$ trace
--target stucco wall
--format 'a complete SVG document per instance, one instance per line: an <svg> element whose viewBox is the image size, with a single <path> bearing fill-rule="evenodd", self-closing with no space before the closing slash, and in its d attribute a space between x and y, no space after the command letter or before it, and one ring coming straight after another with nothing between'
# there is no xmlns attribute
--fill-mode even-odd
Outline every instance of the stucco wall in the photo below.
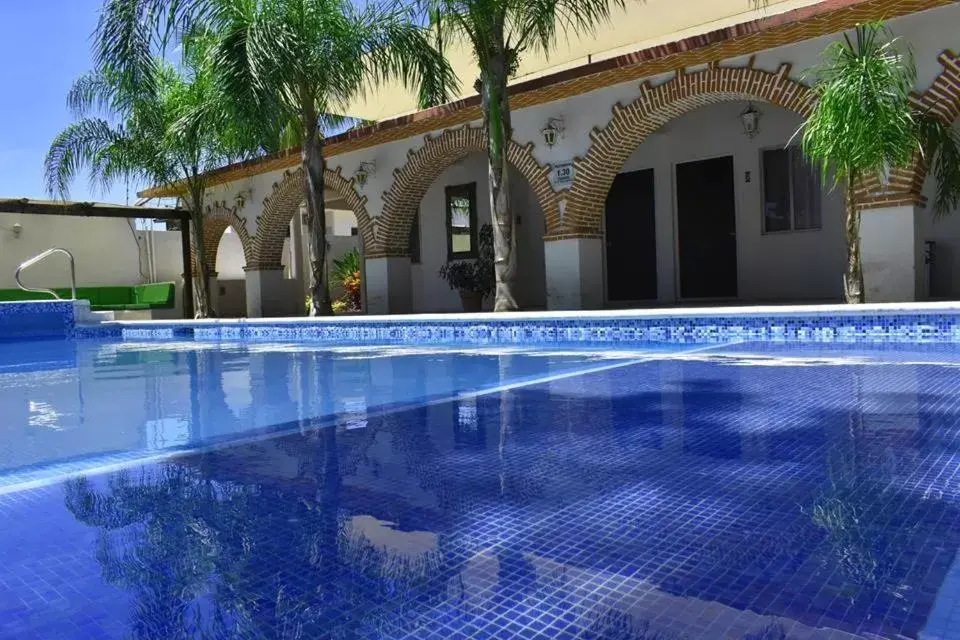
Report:
<svg viewBox="0 0 960 640"><path fill-rule="evenodd" d="M136 284L145 281L148 270L145 248L138 246L138 241L125 220L97 218L71 218L63 216L43 216L12 214L0 214L0 288L15 288L14 271L21 262L51 247L62 247L72 252L75 258L78 285ZM32 267L22 275L25 283L48 287L70 286L69 272L66 257L54 256ZM14 233L13 225L19 223L23 228L18 238Z"/></svg>
<svg viewBox="0 0 960 640"><path fill-rule="evenodd" d="M0 288L17 288L14 273L20 263L52 247L60 247L71 251L75 259L77 286L137 284L152 281L172 281L177 283L176 308L162 313L171 317L180 317L182 305L182 249L180 233L171 231L132 232L126 220L120 219L10 214L0 214ZM22 276L25 285L49 288L70 286L69 268L65 256L54 256L25 270ZM22 226L19 236L14 234L13 227L18 223ZM155 272L151 278L151 261ZM149 257L152 250L153 260Z"/></svg>
<svg viewBox="0 0 960 640"><path fill-rule="evenodd" d="M241 242L237 234L229 227L221 239L218 249L215 268L220 280L243 280L245 261Z"/></svg>
<svg viewBox="0 0 960 640"><path fill-rule="evenodd" d="M414 312L462 311L459 293L450 289L448 284L437 274L447 259L445 212L445 190L446 186L476 182L478 229L491 220L486 158L483 154L471 154L443 173L433 182L420 204L421 263L411 265L411 275ZM545 304L545 281L543 241L543 216L529 187L522 176L511 170L511 190L515 213L521 217L518 232L518 300L524 308L543 308ZM492 307L492 298L484 301L485 307Z"/></svg>
<svg viewBox="0 0 960 640"><path fill-rule="evenodd" d="M799 116L773 106L759 106L763 113L759 134L752 139L744 135L738 117L747 103L733 102L705 107L671 122L665 130L645 141L627 161L624 171L653 168L655 177L656 223L659 300L666 302L677 300L675 266L679 259L676 235L676 200L674 170L675 164L721 156L733 156L736 215L738 290L740 299L765 301L786 300L836 300L843 294L840 278L843 269L842 194L835 191L824 196L822 211L822 226L820 230L763 233L761 149L784 147L800 124Z"/></svg>
<svg viewBox="0 0 960 640"><path fill-rule="evenodd" d="M934 242L934 262L930 266L931 272L930 293L932 298L955 299L960 298L960 208L938 215L933 205L935 190L934 180L928 179L924 192L930 204L920 217L921 239Z"/></svg>
<svg viewBox="0 0 960 640"><path fill-rule="evenodd" d="M490 222L489 192L486 179L486 158L479 154L472 154L442 173L425 194L420 207L421 263L411 265L411 275L414 311L433 312L462 310L458 293L452 290L439 276L439 269L447 260L445 212L445 186L476 182L477 216L478 228Z"/></svg>

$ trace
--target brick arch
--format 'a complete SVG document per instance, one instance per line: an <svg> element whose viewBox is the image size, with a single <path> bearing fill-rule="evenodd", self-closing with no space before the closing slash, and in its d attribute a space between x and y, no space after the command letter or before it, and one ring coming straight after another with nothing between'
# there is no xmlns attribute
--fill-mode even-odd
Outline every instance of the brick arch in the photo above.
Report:
<svg viewBox="0 0 960 640"><path fill-rule="evenodd" d="M377 225L377 238L381 255L407 255L410 229L415 214L425 193L440 174L455 162L471 153L486 153L487 141L483 129L466 125L459 128L445 131L433 137L427 136L422 147L410 151L403 166L395 171L393 185L383 195L384 208ZM549 181L550 168L539 164L532 154L533 144L522 145L511 139L507 148L507 160L527 180L541 206L548 231L559 224L557 195Z"/></svg>
<svg viewBox="0 0 960 640"><path fill-rule="evenodd" d="M273 185L272 193L263 200L262 212L257 218L257 230L252 245L251 258L248 262L248 267L263 269L275 269L281 267L282 249L288 226L304 199L304 175L302 167L284 173L283 178ZM325 188L331 189L344 199L356 217L359 233L366 252L374 245L373 225L366 210L366 197L359 195L354 187L354 180L343 178L340 167L335 171L325 168L324 175Z"/></svg>
<svg viewBox="0 0 960 640"><path fill-rule="evenodd" d="M221 239L227 228L232 227L237 234L242 246L245 262L250 265L252 257L253 242L246 227L246 220L238 215L236 208L228 208L225 202L217 202L206 207L204 213L203 243L207 261L208 275L213 275L216 271L216 261ZM191 233L191 254L194 273L198 273L199 269L194 241Z"/></svg>
<svg viewBox="0 0 960 640"><path fill-rule="evenodd" d="M881 184L879 178L871 176L856 187L857 200L862 209L906 205L915 205L922 206L926 204L922 192L927 175L928 167L919 154L915 153L907 167L892 169L886 185ZM960 119L960 59L953 51L945 50L938 57L938 61L942 68L941 72L926 91L921 94L913 96L913 108L916 112L932 114L945 124L951 125Z"/></svg>
<svg viewBox="0 0 960 640"><path fill-rule="evenodd" d="M619 103L614 106L612 120L603 128L595 128L591 134L591 145L584 157L575 159L575 178L568 195L561 234L600 235L605 200L614 180L626 161L648 136L672 120L707 105L740 100L751 100L770 103L804 116L809 113L812 105L812 93L808 87L789 78L790 65L784 64L774 73L753 68L752 61L746 67L721 67L715 64L702 71L687 73L681 70L671 79L655 87L648 82L641 84L639 97L627 105Z"/></svg>

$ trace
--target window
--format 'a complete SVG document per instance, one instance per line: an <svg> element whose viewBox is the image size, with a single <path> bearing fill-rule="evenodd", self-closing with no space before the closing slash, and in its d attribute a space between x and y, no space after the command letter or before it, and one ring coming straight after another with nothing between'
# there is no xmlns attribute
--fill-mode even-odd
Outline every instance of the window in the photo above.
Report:
<svg viewBox="0 0 960 640"><path fill-rule="evenodd" d="M446 187L446 210L448 249L448 260L452 260L477 257L477 222L476 199L476 182L464 185Z"/></svg>
<svg viewBox="0 0 960 640"><path fill-rule="evenodd" d="M353 225L350 229L350 235L353 236L358 236L358 227L354 226Z"/></svg>
<svg viewBox="0 0 960 640"><path fill-rule="evenodd" d="M818 174L809 164L803 156L799 147L793 147L764 150L762 154L763 189L763 207L764 233L770 233L795 230L821 229L822 188Z"/></svg>
<svg viewBox="0 0 960 640"><path fill-rule="evenodd" d="M420 233L420 213L418 208L415 214L411 224L408 246L411 264L421 264L421 249L420 244L421 240Z"/></svg>

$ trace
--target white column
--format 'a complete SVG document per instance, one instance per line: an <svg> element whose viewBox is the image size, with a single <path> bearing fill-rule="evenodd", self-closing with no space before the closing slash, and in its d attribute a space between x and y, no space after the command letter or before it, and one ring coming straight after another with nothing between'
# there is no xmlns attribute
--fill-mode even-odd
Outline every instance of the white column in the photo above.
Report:
<svg viewBox="0 0 960 640"><path fill-rule="evenodd" d="M573 238L545 241L545 266L548 310L567 310L598 309L603 306L603 259L602 242L601 238Z"/></svg>
<svg viewBox="0 0 960 640"><path fill-rule="evenodd" d="M245 270L247 317L266 317L280 315L288 315L282 311L289 305L281 298L288 290L283 284L283 271L281 267L266 269L249 269Z"/></svg>
<svg viewBox="0 0 960 640"><path fill-rule="evenodd" d="M380 315L406 313L412 313L412 298L410 264L410 257L384 257L365 259L366 314L371 315Z"/></svg>
<svg viewBox="0 0 960 640"><path fill-rule="evenodd" d="M920 224L920 210L912 204L865 210L861 212L861 251L866 303L919 301L926 298L924 275L924 255Z"/></svg>
<svg viewBox="0 0 960 640"><path fill-rule="evenodd" d="M300 216L298 212L291 220L290 225L290 277L295 280L301 278L303 273L302 266L302 238L300 220Z"/></svg>

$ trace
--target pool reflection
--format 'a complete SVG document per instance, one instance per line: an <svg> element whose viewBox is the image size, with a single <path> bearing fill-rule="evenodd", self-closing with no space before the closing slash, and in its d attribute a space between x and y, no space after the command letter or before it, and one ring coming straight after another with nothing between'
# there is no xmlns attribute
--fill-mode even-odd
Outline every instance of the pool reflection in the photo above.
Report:
<svg viewBox="0 0 960 640"><path fill-rule="evenodd" d="M124 634L145 638L208 637L286 638L425 637L429 631L470 636L622 638L840 638L863 634L916 637L926 622L960 540L956 484L958 409L945 402L948 371L934 366L899 365L897 375L880 366L752 367L737 363L661 361L502 392L384 413L364 412L355 404L335 428L302 418L295 433L183 456L167 463L68 482L59 493L70 515L94 532L96 540L76 553L97 558L99 582L123 597L91 599L103 619L121 620ZM295 393L308 408L338 365L319 356L297 359L296 387L273 380L251 395L268 403L270 394ZM215 364L197 362L198 399L215 395L192 424L215 422L226 407ZM2 547L31 556L31 541L5 535ZM498 359L498 375L510 380L519 361L508 355Z"/></svg>
<svg viewBox="0 0 960 640"><path fill-rule="evenodd" d="M0 403L5 419L0 425L0 487L35 478L44 468L66 464L73 470L150 456L159 451L190 447L295 428L303 420L329 422L353 415L358 428L365 413L395 409L450 398L462 391L519 382L556 373L584 370L603 362L588 354L517 356L511 379L502 378L497 354L379 349L333 350L291 345L223 345L195 342L171 343L112 343L56 341L31 343L29 352L22 344L9 347L23 352L19 365L0 365Z"/></svg>

